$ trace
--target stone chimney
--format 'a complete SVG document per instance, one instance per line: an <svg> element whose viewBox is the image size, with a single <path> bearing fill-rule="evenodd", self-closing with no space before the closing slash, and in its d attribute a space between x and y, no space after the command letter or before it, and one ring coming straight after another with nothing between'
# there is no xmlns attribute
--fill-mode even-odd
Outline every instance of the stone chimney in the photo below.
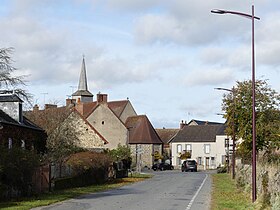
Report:
<svg viewBox="0 0 280 210"><path fill-rule="evenodd" d="M180 124L180 129L182 129L187 125L186 120L184 123L183 119Z"/></svg>
<svg viewBox="0 0 280 210"><path fill-rule="evenodd" d="M35 104L33 108L33 111L39 111L39 107L38 104Z"/></svg>
<svg viewBox="0 0 280 210"><path fill-rule="evenodd" d="M97 96L97 101L98 105L100 103L107 103L107 100L108 96L109 95L105 94L98 93Z"/></svg>
<svg viewBox="0 0 280 210"><path fill-rule="evenodd" d="M72 104L75 104L76 103L76 99L66 99L66 106L68 106Z"/></svg>
<svg viewBox="0 0 280 210"><path fill-rule="evenodd" d="M45 110L53 108L57 108L57 105L53 104L45 104Z"/></svg>

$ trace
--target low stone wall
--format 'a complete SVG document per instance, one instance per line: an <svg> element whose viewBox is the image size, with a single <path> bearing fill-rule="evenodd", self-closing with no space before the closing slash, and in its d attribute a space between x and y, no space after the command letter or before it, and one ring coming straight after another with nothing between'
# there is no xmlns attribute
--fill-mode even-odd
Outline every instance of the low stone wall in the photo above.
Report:
<svg viewBox="0 0 280 210"><path fill-rule="evenodd" d="M259 209L264 209L267 207L271 207L272 210L280 209L280 165L278 164L257 163L257 205ZM251 165L246 165L238 164L236 172L236 182L238 186L243 188L246 191L251 193L252 174L252 170Z"/></svg>

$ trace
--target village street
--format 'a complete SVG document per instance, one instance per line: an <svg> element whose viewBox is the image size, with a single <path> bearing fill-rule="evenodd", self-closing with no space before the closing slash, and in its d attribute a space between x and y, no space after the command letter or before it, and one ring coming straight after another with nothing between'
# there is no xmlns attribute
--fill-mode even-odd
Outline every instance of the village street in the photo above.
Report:
<svg viewBox="0 0 280 210"><path fill-rule="evenodd" d="M162 171L154 172L155 176L148 180L101 193L95 193L87 195L74 199L72 199L49 206L38 208L35 209L49 210L51 209L60 210L80 210L84 209L103 210L114 210L118 209L127 210L185 210L193 209L198 210L208 210L210 204L211 180L209 172L182 172L178 170L172 171Z"/></svg>

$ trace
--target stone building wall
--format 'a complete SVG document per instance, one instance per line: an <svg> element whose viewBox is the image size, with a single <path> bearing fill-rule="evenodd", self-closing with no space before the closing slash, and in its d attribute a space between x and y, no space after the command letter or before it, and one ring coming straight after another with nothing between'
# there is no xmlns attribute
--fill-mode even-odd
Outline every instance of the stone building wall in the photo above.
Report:
<svg viewBox="0 0 280 210"><path fill-rule="evenodd" d="M122 145L126 145L127 143L127 138L128 132L126 127L125 126L114 114L107 106L107 104L100 104L94 111L87 119L90 124L106 139L109 143L105 145L106 148L111 149L116 149L120 143L121 146Z"/></svg>
<svg viewBox="0 0 280 210"><path fill-rule="evenodd" d="M151 168L151 167L154 163L154 159L153 155L155 151L158 151L162 156L162 145L152 144L132 144L130 145L132 156L132 166L136 166L136 162L140 160L141 164L141 168L148 167L146 168ZM136 152L137 151L139 152Z"/></svg>
<svg viewBox="0 0 280 210"><path fill-rule="evenodd" d="M71 135L72 134L73 134L77 137L76 142L75 141L76 146L89 149L96 148L104 148L104 142L100 136L90 127L90 125L85 122L78 113L74 112L72 112L69 116L63 123L62 127L64 127L66 131L67 130L66 128L72 129Z"/></svg>

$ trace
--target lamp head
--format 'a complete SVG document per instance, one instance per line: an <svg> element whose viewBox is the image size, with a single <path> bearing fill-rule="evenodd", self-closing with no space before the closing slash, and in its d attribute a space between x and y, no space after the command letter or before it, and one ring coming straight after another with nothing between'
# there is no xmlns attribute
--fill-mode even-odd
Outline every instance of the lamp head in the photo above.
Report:
<svg viewBox="0 0 280 210"><path fill-rule="evenodd" d="M210 11L212 12L210 13L221 14L225 14L226 12L226 11L218 9L214 9Z"/></svg>

